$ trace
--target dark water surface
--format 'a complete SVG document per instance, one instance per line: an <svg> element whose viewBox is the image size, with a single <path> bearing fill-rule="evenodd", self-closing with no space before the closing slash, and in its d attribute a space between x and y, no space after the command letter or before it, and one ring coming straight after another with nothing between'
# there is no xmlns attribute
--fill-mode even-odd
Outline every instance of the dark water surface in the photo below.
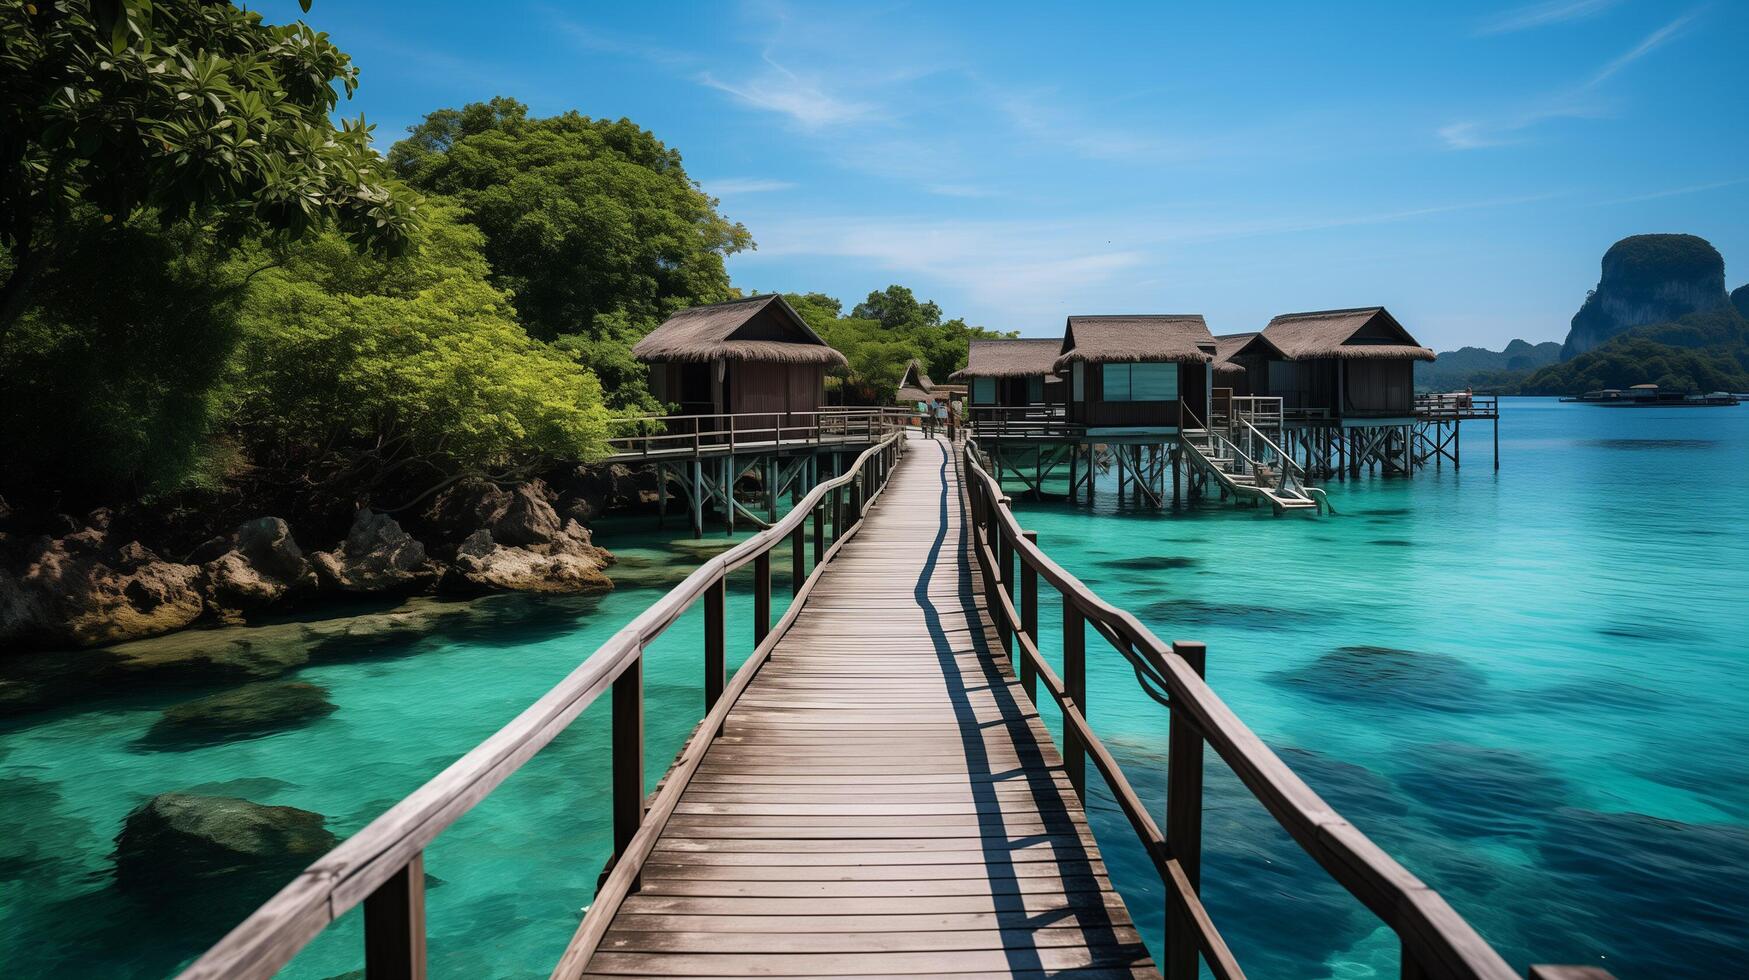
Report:
<svg viewBox="0 0 1749 980"><path fill-rule="evenodd" d="M1469 428L1465 470L1330 484L1338 518L1306 519L1203 506L1175 516L1118 512L1106 491L1094 512L1022 501L1023 519L1057 560L1165 637L1205 640L1214 688L1332 804L1444 895L1513 961L1597 963L1626 978L1734 975L1749 951L1749 677L1743 643L1749 616L1749 409L1608 411L1544 400L1507 400L1499 474L1487 467L1485 425ZM338 835L355 831L532 702L695 562L701 550L641 523L604 526L597 539L623 556L619 590L601 598L417 603L393 613L175 637L153 642L250 643L257 654L309 661L278 678L322 686L335 709L288 730L239 740L178 739L159 724L165 709L236 685L94 693L71 707L0 721L0 976L164 977L183 965L249 909L213 906L171 916L114 888L113 841L127 812L155 793L189 789L318 811ZM600 704L436 843L427 856L433 976L545 977L576 924L609 848L606 703ZM1312 864L1235 781L1210 760L1204 877L1207 901L1251 976L1395 976L1396 940ZM1167 718L1095 635L1089 645L1091 717L1147 800L1163 803ZM649 652L646 773L654 784L699 715L701 613L693 609ZM1121 816L1097 788L1090 813L1115 879L1151 945L1160 943L1162 891ZM285 975L325 979L361 967L357 911L306 949ZM745 641L751 604L746 578L730 584L730 637ZM1059 651L1057 606L1047 601L1042 648Z"/></svg>

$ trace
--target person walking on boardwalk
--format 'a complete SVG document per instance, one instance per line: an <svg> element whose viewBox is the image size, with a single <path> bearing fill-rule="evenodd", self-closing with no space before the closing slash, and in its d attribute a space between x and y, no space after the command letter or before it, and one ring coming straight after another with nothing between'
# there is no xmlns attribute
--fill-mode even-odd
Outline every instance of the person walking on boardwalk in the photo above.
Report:
<svg viewBox="0 0 1749 980"><path fill-rule="evenodd" d="M933 438L934 420L931 403L920 400L917 405L920 422L926 436Z"/></svg>
<svg viewBox="0 0 1749 980"><path fill-rule="evenodd" d="M931 418L930 433L931 439L943 429L947 409L941 401L932 401L930 405Z"/></svg>

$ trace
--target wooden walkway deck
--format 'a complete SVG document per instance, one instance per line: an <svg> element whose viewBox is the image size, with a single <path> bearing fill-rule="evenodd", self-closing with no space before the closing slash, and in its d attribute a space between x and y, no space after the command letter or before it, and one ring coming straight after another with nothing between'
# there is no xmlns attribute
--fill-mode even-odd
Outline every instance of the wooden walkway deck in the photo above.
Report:
<svg viewBox="0 0 1749 980"><path fill-rule="evenodd" d="M828 566L792 626L728 715L642 870L642 890L624 899L585 974L663 976L932 974L1107 977L1158 976L1109 878L1056 748L1012 672L984 607L952 452L943 442L913 442L860 530Z"/></svg>

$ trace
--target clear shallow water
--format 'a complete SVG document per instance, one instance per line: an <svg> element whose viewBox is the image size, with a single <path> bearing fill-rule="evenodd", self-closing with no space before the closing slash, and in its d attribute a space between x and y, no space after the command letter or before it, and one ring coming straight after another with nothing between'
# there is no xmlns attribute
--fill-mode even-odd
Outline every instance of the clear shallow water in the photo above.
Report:
<svg viewBox="0 0 1749 980"><path fill-rule="evenodd" d="M1022 502L1025 520L1057 560L1164 636L1205 640L1214 688L1328 800L1444 895L1513 961L1600 963L1625 978L1731 974L1749 946L1749 689L1742 641L1749 622L1749 410L1614 411L1519 399L1507 403L1500 474L1487 467L1485 426L1470 427L1470 468L1331 484L1339 518L1305 519L1210 506L1176 516L1117 513L1106 490L1096 512ZM385 640L292 635L325 655L287 676L327 686L338 711L304 727L254 740L165 751L141 742L162 709L207 690L145 691L0 723L0 949L7 976L167 976L246 911L215 908L205 922L165 922L114 894L109 856L124 814L154 793L195 788L318 811L344 837L524 708L658 593L653 586L582 600L487 599ZM606 704L591 712L438 841L427 856L433 976L544 977L574 927L608 850ZM1211 763L1204 877L1207 901L1252 976L1394 976L1396 941L1314 867L1218 765ZM1163 802L1166 717L1095 635L1089 643L1091 717L1145 797ZM700 612L694 609L649 652L646 773L653 786L698 717ZM1151 943L1160 941L1162 892L1121 816L1095 789L1093 822L1115 879ZM357 912L308 947L285 975L323 979L360 968ZM647 526L603 527L597 540L646 565L686 561ZM730 635L750 629L746 580L730 587ZM1046 603L1043 648L1060 650L1055 606Z"/></svg>

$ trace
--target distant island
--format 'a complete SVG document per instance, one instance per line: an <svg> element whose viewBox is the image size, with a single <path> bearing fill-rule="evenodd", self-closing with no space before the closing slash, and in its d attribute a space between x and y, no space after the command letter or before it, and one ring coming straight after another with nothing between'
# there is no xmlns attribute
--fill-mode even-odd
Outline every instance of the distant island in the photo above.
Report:
<svg viewBox="0 0 1749 980"><path fill-rule="evenodd" d="M1417 364L1416 383L1418 390L1473 389L1507 394L1576 395L1589 391L1652 382L1669 391L1749 391L1749 284L1726 293L1723 256L1705 239L1686 234L1646 234L1618 240L1604 255L1600 280L1573 318L1565 343L1512 341L1500 352L1473 347L1438 354L1437 362Z"/></svg>

